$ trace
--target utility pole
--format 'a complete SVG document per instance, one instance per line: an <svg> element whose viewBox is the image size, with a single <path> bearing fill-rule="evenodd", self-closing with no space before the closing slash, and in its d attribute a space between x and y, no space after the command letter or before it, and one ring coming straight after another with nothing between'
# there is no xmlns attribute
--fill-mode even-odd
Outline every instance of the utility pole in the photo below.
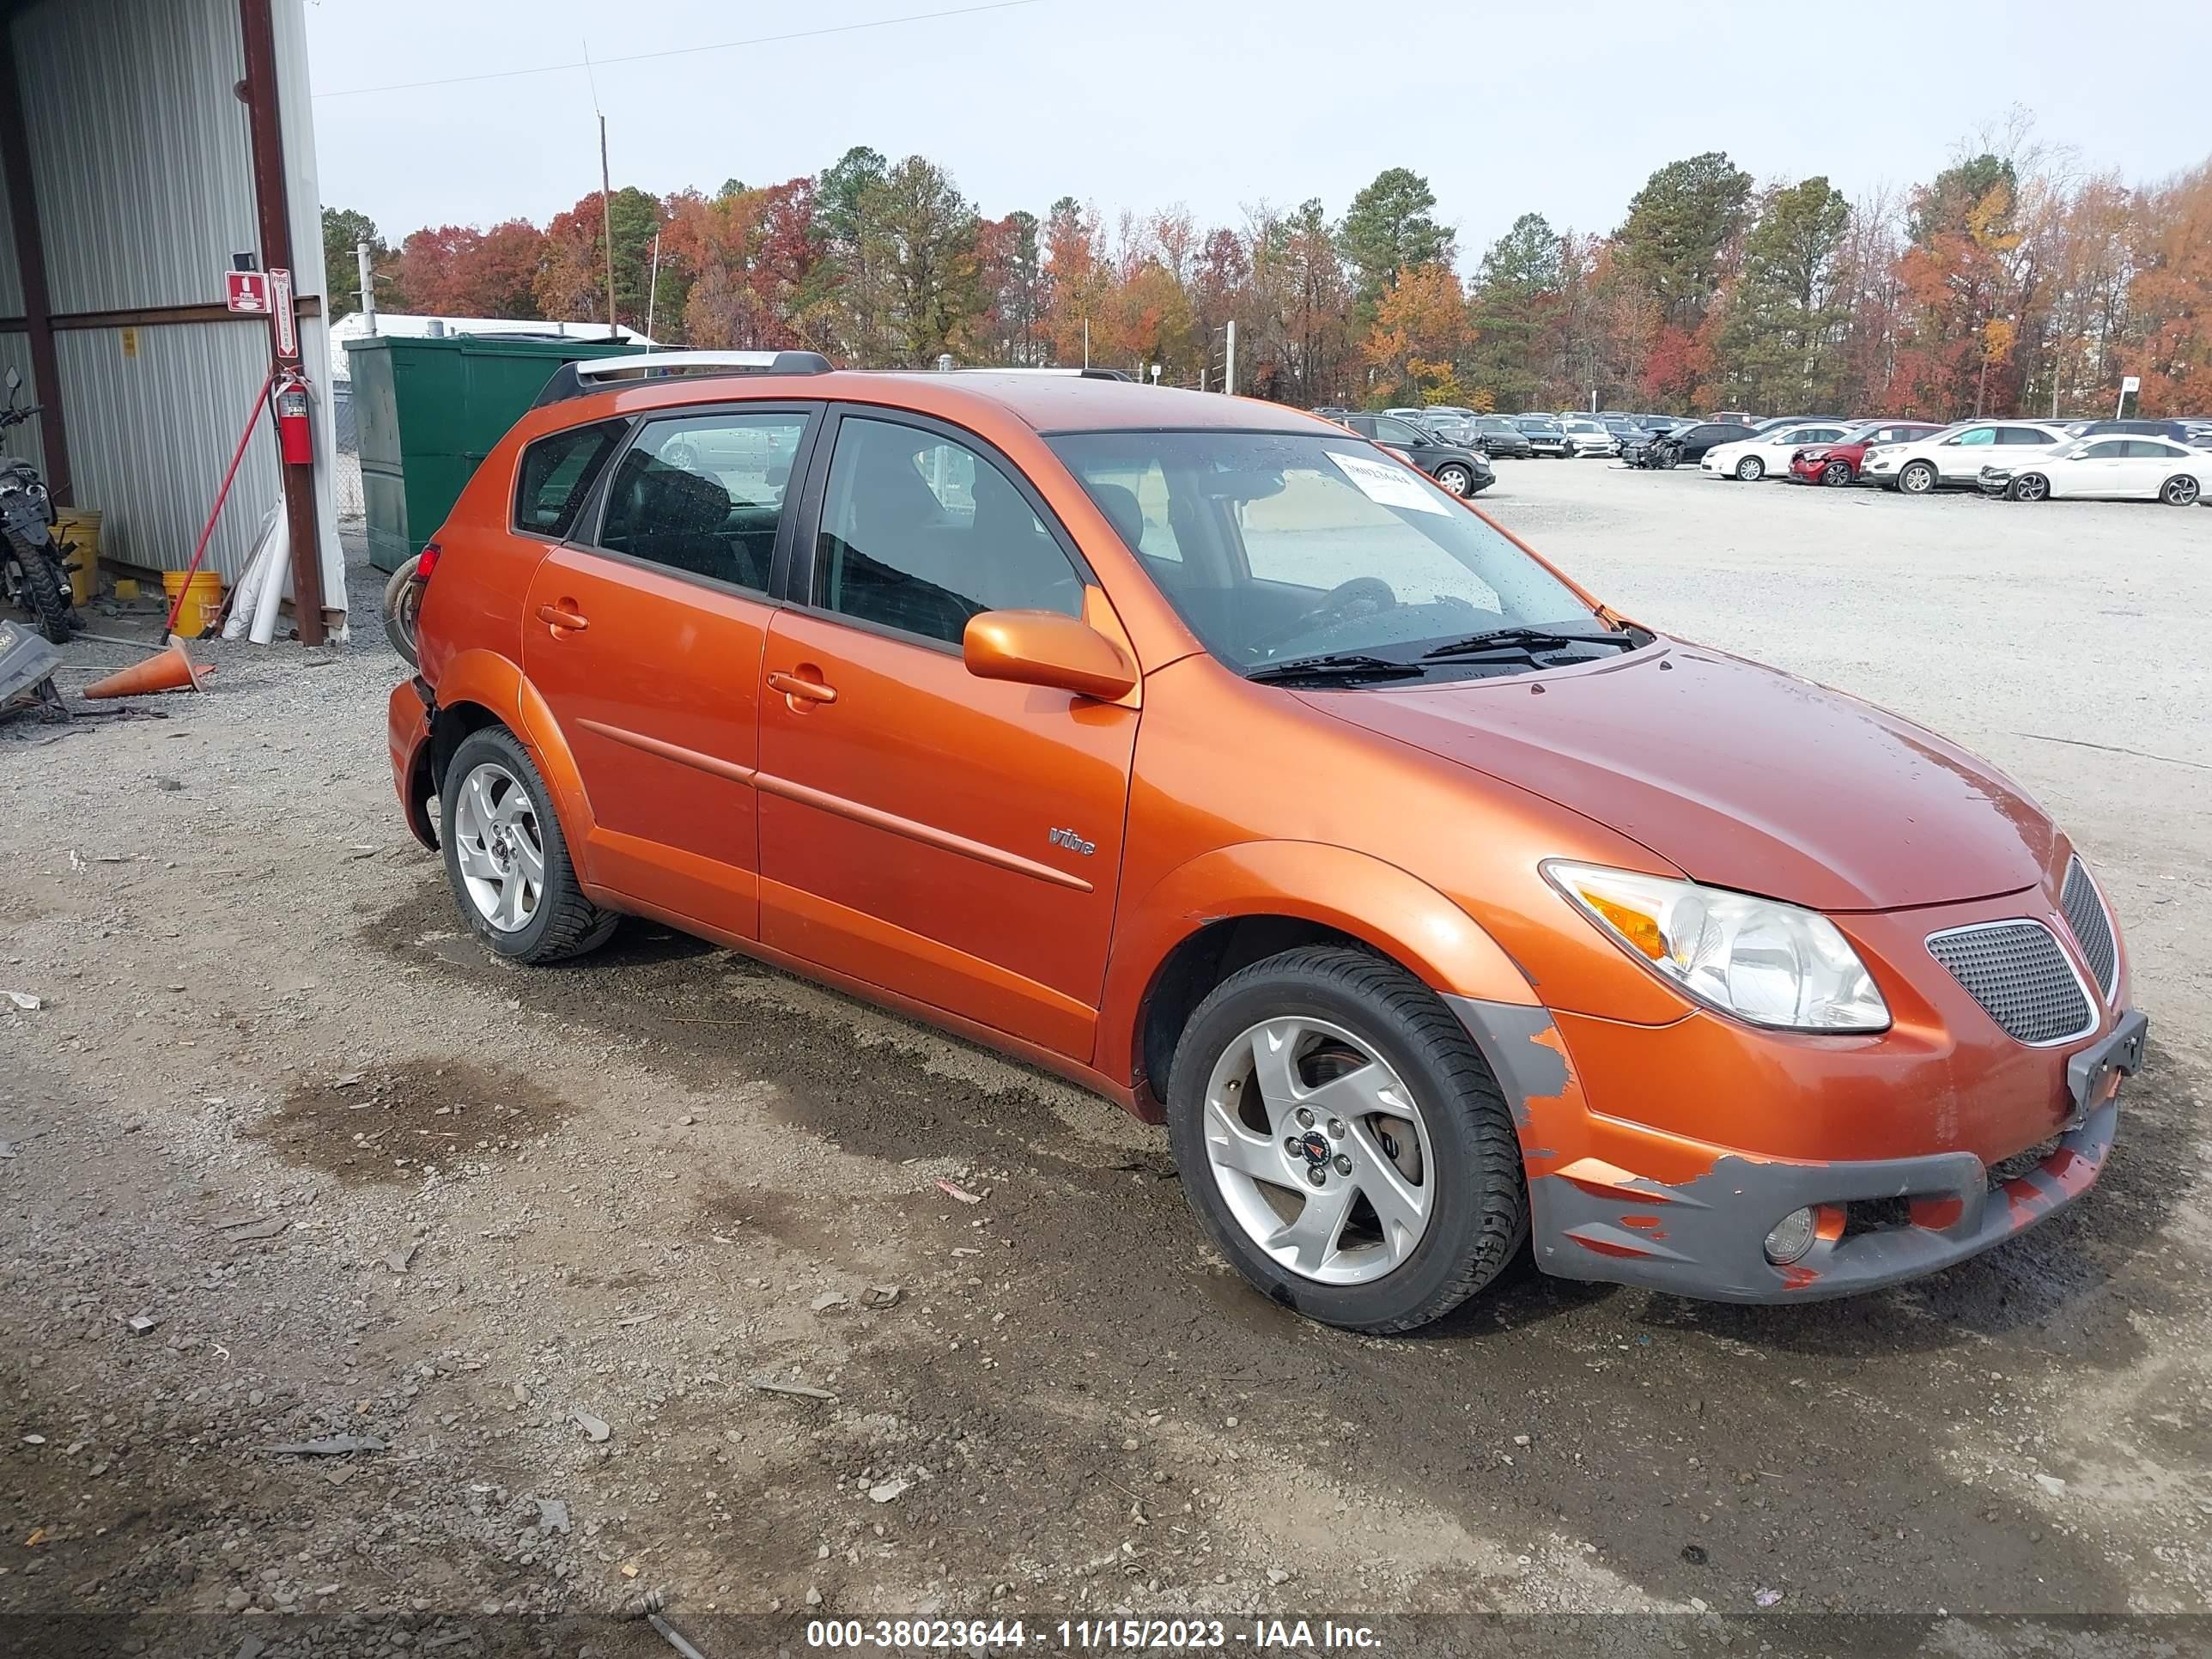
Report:
<svg viewBox="0 0 2212 1659"><path fill-rule="evenodd" d="M1084 329L1083 335L1083 367L1087 369L1091 365L1091 337L1090 319L1086 313L1083 321Z"/></svg>
<svg viewBox="0 0 2212 1659"><path fill-rule="evenodd" d="M1225 325L1224 370L1221 389L1224 394L1233 395L1235 391L1236 343L1236 322L1232 318Z"/></svg>
<svg viewBox="0 0 2212 1659"><path fill-rule="evenodd" d="M658 270L660 257L661 231L656 229L653 247L648 295L648 307L644 331L648 343L647 349L651 349L650 343L653 336L655 314L657 308L657 289Z"/></svg>
<svg viewBox="0 0 2212 1659"><path fill-rule="evenodd" d="M615 307L615 270L611 228L611 204L607 155L606 126L605 115L600 113L599 119L602 172L603 231L606 258L606 287L609 337L611 340L619 337Z"/></svg>
<svg viewBox="0 0 2212 1659"><path fill-rule="evenodd" d="M361 309L368 333L372 337L378 334L370 246L366 240L357 242L356 248L360 290Z"/></svg>

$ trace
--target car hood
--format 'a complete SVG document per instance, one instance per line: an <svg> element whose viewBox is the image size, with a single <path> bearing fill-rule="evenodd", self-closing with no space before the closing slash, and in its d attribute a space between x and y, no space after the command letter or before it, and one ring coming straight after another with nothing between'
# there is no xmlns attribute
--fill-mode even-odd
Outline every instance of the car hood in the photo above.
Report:
<svg viewBox="0 0 2212 1659"><path fill-rule="evenodd" d="M1622 659L1584 668L1433 686L1299 693L1314 708L1532 792L1629 836L1695 879L1831 911L1892 909L1987 896L2035 886L2052 864L2057 832L2039 808L1993 768L1930 732L1859 700L1727 653L1665 640Z"/></svg>

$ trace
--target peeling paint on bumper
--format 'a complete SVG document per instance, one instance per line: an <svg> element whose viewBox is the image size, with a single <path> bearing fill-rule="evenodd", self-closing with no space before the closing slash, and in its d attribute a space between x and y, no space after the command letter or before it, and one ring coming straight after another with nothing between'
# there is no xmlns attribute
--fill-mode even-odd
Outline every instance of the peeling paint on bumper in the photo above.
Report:
<svg viewBox="0 0 2212 1659"><path fill-rule="evenodd" d="M2033 1169L1999 1182L1970 1151L1865 1161L1778 1160L1662 1136L1664 1161L1679 1172L1688 1158L1702 1172L1664 1182L1631 1168L1643 1129L1592 1115L1555 1024L1544 1009L1447 998L1482 1049L1515 1112L1528 1181L1533 1248L1539 1267L1559 1277L1629 1284L1703 1299L1766 1304L1820 1299L1871 1290L1941 1270L2004 1242L2081 1198L2098 1180L2117 1134L2118 1085L2141 1064L2147 1021L2140 1012L2122 1015L2102 1041L2075 1055L2067 1068L2078 1117ZM1768 1261L1763 1243L1775 1224L1798 1209L1826 1206L1830 1218L1805 1256L1784 1267ZM1906 1217L1848 1235L1841 1222L1846 1205L1869 1200L1907 1200Z"/></svg>

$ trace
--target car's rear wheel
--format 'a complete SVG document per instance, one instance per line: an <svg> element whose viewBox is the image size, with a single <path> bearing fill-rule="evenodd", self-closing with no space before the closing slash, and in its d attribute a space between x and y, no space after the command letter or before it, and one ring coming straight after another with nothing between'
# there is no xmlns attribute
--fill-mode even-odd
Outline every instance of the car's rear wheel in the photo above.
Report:
<svg viewBox="0 0 2212 1659"><path fill-rule="evenodd" d="M688 440L678 439L658 458L667 466L684 471L695 471L698 470L696 449Z"/></svg>
<svg viewBox="0 0 2212 1659"><path fill-rule="evenodd" d="M523 745L503 728L489 726L471 733L459 744L447 770L442 793L441 837L448 878L460 909L477 936L500 955L528 963L549 963L586 952L605 941L619 921L618 915L595 905L581 890L545 782Z"/></svg>
<svg viewBox="0 0 2212 1659"><path fill-rule="evenodd" d="M2167 479L2161 489L2160 498L2166 504L2176 506L2193 505L2200 499L2201 485L2197 477L2184 474Z"/></svg>
<svg viewBox="0 0 2212 1659"><path fill-rule="evenodd" d="M1900 471L1897 485L1902 492L1911 495L1919 495L1931 492L1937 481L1936 471L1931 464L1924 461L1913 461Z"/></svg>
<svg viewBox="0 0 2212 1659"><path fill-rule="evenodd" d="M2026 502L2041 501L2048 497L2050 491L2048 479L2042 475L2029 471L2014 480L2008 493L2015 501Z"/></svg>
<svg viewBox="0 0 2212 1659"><path fill-rule="evenodd" d="M1739 460L1735 469L1735 475L1740 481L1754 482L1759 480L1764 476L1765 469L1762 459L1753 456L1747 456Z"/></svg>
<svg viewBox="0 0 2212 1659"><path fill-rule="evenodd" d="M1831 487L1848 486L1853 480L1852 469L1848 462L1832 459L1824 466L1820 475L1821 484Z"/></svg>
<svg viewBox="0 0 2212 1659"><path fill-rule="evenodd" d="M1463 466L1449 464L1439 468L1435 476L1438 484L1454 495L1465 498L1472 493L1473 481L1471 473Z"/></svg>
<svg viewBox="0 0 2212 1659"><path fill-rule="evenodd" d="M423 585L415 580L420 556L405 561L391 576L384 596L382 615L387 638L397 653L411 667L419 665L418 622Z"/></svg>
<svg viewBox="0 0 2212 1659"><path fill-rule="evenodd" d="M1170 1135L1187 1195L1230 1261L1271 1298L1322 1322L1374 1334L1408 1330L1437 1317L1492 1280L1527 1237L1527 1200L1514 1122L1491 1072L1460 1023L1429 988L1395 964L1352 948L1322 946L1288 951L1231 975L1200 1005L1176 1050L1170 1091Z"/></svg>

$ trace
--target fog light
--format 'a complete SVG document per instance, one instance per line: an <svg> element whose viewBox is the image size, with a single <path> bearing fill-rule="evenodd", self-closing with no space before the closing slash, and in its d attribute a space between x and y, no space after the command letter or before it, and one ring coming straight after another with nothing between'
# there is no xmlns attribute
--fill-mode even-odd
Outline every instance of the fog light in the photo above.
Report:
<svg viewBox="0 0 2212 1659"><path fill-rule="evenodd" d="M1777 1265L1784 1266L1796 1262L1809 1250L1815 1239L1815 1222L1814 1212L1809 1208L1801 1208L1783 1218L1766 1237L1764 1245L1765 1253L1769 1261Z"/></svg>

